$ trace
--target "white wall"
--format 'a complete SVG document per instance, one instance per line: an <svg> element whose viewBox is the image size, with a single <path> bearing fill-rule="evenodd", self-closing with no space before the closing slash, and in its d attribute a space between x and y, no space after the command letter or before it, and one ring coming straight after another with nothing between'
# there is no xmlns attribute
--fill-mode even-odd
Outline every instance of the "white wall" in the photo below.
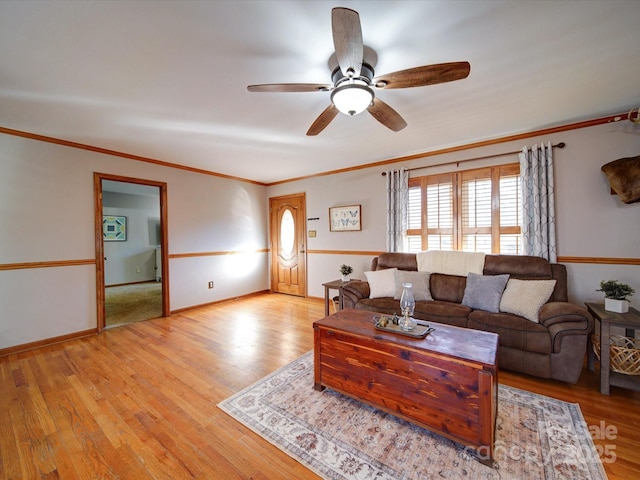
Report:
<svg viewBox="0 0 640 480"><path fill-rule="evenodd" d="M154 196L113 192L103 192L103 214L110 215L125 216L127 224L127 236L125 241L104 241L104 248L105 286L156 280L156 269L155 248L159 245L160 239L156 231L159 227L160 219L160 203L159 188L158 194Z"/></svg>
<svg viewBox="0 0 640 480"><path fill-rule="evenodd" d="M627 121L623 121L556 135L567 142L566 153L559 154L555 172L561 183L557 191L558 241L559 255L566 256L640 259L640 203L628 205L621 202L617 195L611 195L607 178L600 170L601 166L619 158L636 156L640 154L640 128ZM637 292L631 299L631 305L640 309L640 266L585 264L571 263L567 265L569 278L570 296L578 301L602 301L603 294L596 291L601 280L617 279L632 286Z"/></svg>
<svg viewBox="0 0 640 480"><path fill-rule="evenodd" d="M258 185L151 164L13 136L0 134L0 265L40 262L95 260L93 172L166 182L168 194L168 240L170 260L170 305L173 310L235 297L269 288L267 262L267 205L266 188ZM0 349L96 328L95 264L72 266L0 270ZM249 253L220 255L215 253L236 251ZM215 289L208 289L207 281L215 281ZM193 257L176 254L204 254Z"/></svg>
<svg viewBox="0 0 640 480"><path fill-rule="evenodd" d="M339 277L339 264L348 263L355 268L354 277L363 278L363 272L369 268L371 255L348 254L348 252L385 251L385 182L380 172L392 168L423 166L520 150L523 146L550 141L554 144L565 141L567 148L554 150L556 182L556 202L558 229L558 255L566 257L617 258L640 259L640 203L629 205L622 204L617 197L611 195L607 180L599 167L618 158L640 155L640 128L627 121L622 121L530 139L419 159L407 162L296 181L268 187L267 194L271 197L297 192L306 192L308 218L320 217L319 221L308 221L308 230L317 230L317 237L308 239L308 270L309 296L324 296L322 283ZM600 280L617 279L629 284L638 292L632 299L632 305L640 309L640 266L581 263L567 263L570 300L577 303L603 299L602 294L595 291L599 286ZM359 232L329 232L328 207L362 203L363 213L363 230ZM519 158L514 155L459 164L459 170L491 165L517 162ZM430 167L412 172L412 177L455 170L456 165ZM335 251L336 253L313 253L314 250ZM374 162L384 159L370 159Z"/></svg>

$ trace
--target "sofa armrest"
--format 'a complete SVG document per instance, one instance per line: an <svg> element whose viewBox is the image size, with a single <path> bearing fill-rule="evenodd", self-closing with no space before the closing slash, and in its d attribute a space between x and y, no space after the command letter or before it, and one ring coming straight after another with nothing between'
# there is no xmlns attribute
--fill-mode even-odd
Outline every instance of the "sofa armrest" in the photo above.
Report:
<svg viewBox="0 0 640 480"><path fill-rule="evenodd" d="M370 291L369 282L358 280L352 280L342 287L343 293L343 308L355 308L355 306L359 300L369 297Z"/></svg>
<svg viewBox="0 0 640 480"><path fill-rule="evenodd" d="M542 306L539 313L539 323L549 328L555 325L554 330L558 329L562 323L566 323L571 330L575 330L577 324L582 324L584 329L583 333L588 334L593 330L594 324L593 318L589 313L586 308L567 302L549 302Z"/></svg>
<svg viewBox="0 0 640 480"><path fill-rule="evenodd" d="M552 351L559 354L563 349L563 339L582 337L585 340L581 340L576 343L569 341L568 345L578 345L581 351L575 354L581 353L584 356L584 350L589 334L594 330L594 319L589 313L586 308L566 302L549 302L540 309L539 315L540 323L548 328L552 343Z"/></svg>

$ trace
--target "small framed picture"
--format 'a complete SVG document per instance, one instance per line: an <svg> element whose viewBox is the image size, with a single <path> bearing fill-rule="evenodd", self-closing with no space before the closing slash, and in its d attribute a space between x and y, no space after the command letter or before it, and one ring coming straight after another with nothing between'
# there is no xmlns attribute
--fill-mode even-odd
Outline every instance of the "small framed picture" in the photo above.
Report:
<svg viewBox="0 0 640 480"><path fill-rule="evenodd" d="M359 231L362 229L361 222L361 205L349 205L351 206L333 207L329 208L330 231Z"/></svg>
<svg viewBox="0 0 640 480"><path fill-rule="evenodd" d="M127 237L127 220L126 216L121 216L103 215L103 241L126 241Z"/></svg>

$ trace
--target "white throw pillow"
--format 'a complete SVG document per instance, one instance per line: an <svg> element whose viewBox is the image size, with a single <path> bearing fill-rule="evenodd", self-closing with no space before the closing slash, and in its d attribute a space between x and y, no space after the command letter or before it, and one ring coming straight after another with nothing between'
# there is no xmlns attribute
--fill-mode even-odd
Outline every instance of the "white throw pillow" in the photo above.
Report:
<svg viewBox="0 0 640 480"><path fill-rule="evenodd" d="M394 297L396 289L395 276L396 276L397 268L390 268L381 270L364 272L369 284L370 290L370 298Z"/></svg>
<svg viewBox="0 0 640 480"><path fill-rule="evenodd" d="M519 315L535 323L539 323L539 310L548 300L552 294L557 280L522 280L510 278L501 299L500 306L500 311Z"/></svg>
<svg viewBox="0 0 640 480"><path fill-rule="evenodd" d="M413 271L397 270L396 277L396 289L394 298L400 300L403 289L403 283L411 283L413 286L412 290L416 301L429 301L433 300L430 291L429 283L430 277L430 273L426 272Z"/></svg>

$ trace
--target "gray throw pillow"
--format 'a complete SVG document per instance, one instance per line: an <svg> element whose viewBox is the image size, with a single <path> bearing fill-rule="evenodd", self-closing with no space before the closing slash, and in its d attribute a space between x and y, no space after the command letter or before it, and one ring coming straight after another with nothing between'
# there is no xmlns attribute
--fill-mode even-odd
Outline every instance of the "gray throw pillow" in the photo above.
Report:
<svg viewBox="0 0 640 480"><path fill-rule="evenodd" d="M467 277L466 287L462 301L462 304L471 308L496 313L500 311L500 304L504 290L509 279L509 274L497 275L482 275L470 273Z"/></svg>
<svg viewBox="0 0 640 480"><path fill-rule="evenodd" d="M417 301L431 301L433 300L431 295L429 283L430 279L430 273L426 272L412 271L397 270L395 279L396 285L396 289L394 299L400 300L403 289L403 283L412 283L414 298Z"/></svg>

